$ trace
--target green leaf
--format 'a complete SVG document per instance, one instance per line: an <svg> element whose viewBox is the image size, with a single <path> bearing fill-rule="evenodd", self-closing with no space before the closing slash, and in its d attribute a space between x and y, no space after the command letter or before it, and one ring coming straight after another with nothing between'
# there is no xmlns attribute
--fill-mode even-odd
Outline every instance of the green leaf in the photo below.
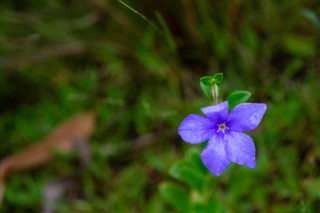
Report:
<svg viewBox="0 0 320 213"><path fill-rule="evenodd" d="M218 73L214 74L212 78L214 79L214 83L217 83L218 84L222 82L223 78L223 73Z"/></svg>
<svg viewBox="0 0 320 213"><path fill-rule="evenodd" d="M194 203L192 207L194 213L195 212L199 213L216 212L222 212L220 211L222 210L218 211L219 209L217 205L217 203L210 201L203 203Z"/></svg>
<svg viewBox="0 0 320 213"><path fill-rule="evenodd" d="M215 80L216 79L212 79L214 78L210 76L205 76L200 78L200 83L201 81L204 85L208 86L212 86Z"/></svg>
<svg viewBox="0 0 320 213"><path fill-rule="evenodd" d="M187 184L192 188L198 191L201 191L203 187L204 180L205 178L203 173L199 168L195 167L190 163L185 161L181 161L177 162L170 168L169 173L171 176L186 183Z"/></svg>
<svg viewBox="0 0 320 213"><path fill-rule="evenodd" d="M248 91L243 90L240 90L233 92L229 95L227 99L229 104L229 110L234 109L232 108L239 104L242 103L246 102L251 96L252 94Z"/></svg>
<svg viewBox="0 0 320 213"><path fill-rule="evenodd" d="M188 194L187 190L186 190L182 187L176 184L168 182L165 182L160 185L160 193L161 195L167 203L174 207L177 210L183 212L190 212L190 206Z"/></svg>
<svg viewBox="0 0 320 213"><path fill-rule="evenodd" d="M211 98L211 86L205 85L201 80L200 82L200 86L205 95L209 98Z"/></svg>
<svg viewBox="0 0 320 213"><path fill-rule="evenodd" d="M201 153L203 148L200 148L200 146L198 147L193 147L187 151L186 156L186 161L189 162L192 167L196 171L201 174L206 175L208 174L208 170L204 165L200 157Z"/></svg>

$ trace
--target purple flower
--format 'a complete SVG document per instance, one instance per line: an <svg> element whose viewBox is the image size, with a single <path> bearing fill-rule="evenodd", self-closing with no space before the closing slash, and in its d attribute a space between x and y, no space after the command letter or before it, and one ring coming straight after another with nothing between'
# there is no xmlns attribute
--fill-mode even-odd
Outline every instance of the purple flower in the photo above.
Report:
<svg viewBox="0 0 320 213"><path fill-rule="evenodd" d="M254 142L251 137L241 132L255 129L259 124L267 108L267 104L253 103L245 103L237 105L228 115L228 102L226 101L216 105L200 108L206 117L194 114L187 116L180 125L178 132L184 141L191 144L199 144L209 139L208 143L201 154L201 158L204 164L210 171L214 175L218 176L227 168L230 162L232 162L252 168L255 168L256 164L255 154L256 155Z"/></svg>

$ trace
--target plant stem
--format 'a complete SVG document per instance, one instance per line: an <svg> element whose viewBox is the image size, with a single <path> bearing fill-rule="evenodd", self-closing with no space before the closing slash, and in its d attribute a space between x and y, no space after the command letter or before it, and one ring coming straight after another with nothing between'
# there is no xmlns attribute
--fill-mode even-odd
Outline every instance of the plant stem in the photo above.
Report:
<svg viewBox="0 0 320 213"><path fill-rule="evenodd" d="M213 105L218 104L219 102L219 89L217 85L218 84L214 84L212 87L211 93L212 92Z"/></svg>

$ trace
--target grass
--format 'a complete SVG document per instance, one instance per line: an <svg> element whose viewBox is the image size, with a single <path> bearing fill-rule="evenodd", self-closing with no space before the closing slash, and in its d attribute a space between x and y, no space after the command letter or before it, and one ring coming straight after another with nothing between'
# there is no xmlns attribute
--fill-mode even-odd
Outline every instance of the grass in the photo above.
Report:
<svg viewBox="0 0 320 213"><path fill-rule="evenodd" d="M251 133L257 147L257 168L252 170L239 166L232 166L218 178L204 173L206 202L216 206L216 212L315 212L320 208L319 203L320 148L319 133L320 82L319 67L319 3L315 0L293 1L195 1L123 1L127 6L117 1L98 0L85 2L55 0L37 1L33 0L16 2L5 0L0 2L0 86L1 113L0 120L0 158L21 151L45 137L61 122L79 112L92 109L97 112L97 126L90 140L91 161L88 167L81 167L77 154L57 155L53 161L44 166L10 175L6 182L6 191L1 209L5 212L37 212L41 210L43 189L49 181L69 177L79 186L68 196L62 196L54 206L58 212L180 212L177 208L169 202L160 190L163 183L176 184L188 193L188 200L199 202L197 191L184 182L172 176L170 169L175 163L187 158L192 147L182 142L176 132L181 120L189 113L200 113L199 108L210 104L199 88L199 77L220 72L224 73L224 80L221 86L223 98L233 91L239 89L252 91L251 102L264 102L268 104L268 110L259 128ZM195 212L204 211L199 204ZM130 10L128 6L138 11L138 15Z"/></svg>

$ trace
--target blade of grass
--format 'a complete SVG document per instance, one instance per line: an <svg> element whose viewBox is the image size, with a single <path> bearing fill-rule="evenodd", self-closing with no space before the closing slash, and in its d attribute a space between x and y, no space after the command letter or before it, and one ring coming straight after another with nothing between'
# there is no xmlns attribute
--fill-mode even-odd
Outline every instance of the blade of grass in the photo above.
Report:
<svg viewBox="0 0 320 213"><path fill-rule="evenodd" d="M151 21L145 16L141 13L133 8L132 7L121 0L118 0L119 2L133 12L139 16L149 24L152 26L150 27L152 27L160 33L162 33L162 31Z"/></svg>
<svg viewBox="0 0 320 213"><path fill-rule="evenodd" d="M159 12L156 12L156 16L164 32L165 37L168 43L171 50L174 51L176 50L176 44L170 31L168 26L167 25L165 21Z"/></svg>

